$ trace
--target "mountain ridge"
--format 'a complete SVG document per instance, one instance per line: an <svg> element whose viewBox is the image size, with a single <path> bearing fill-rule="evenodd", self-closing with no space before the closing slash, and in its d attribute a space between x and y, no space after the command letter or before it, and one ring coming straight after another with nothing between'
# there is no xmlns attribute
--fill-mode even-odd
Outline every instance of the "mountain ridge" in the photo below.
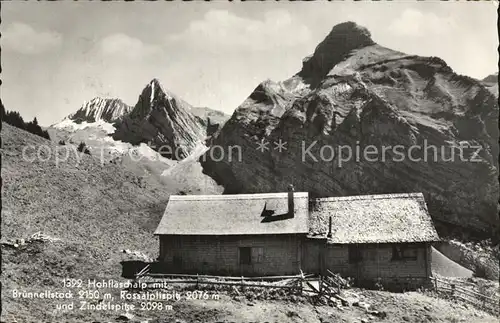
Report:
<svg viewBox="0 0 500 323"><path fill-rule="evenodd" d="M86 122L90 123L99 121L114 122L128 114L131 111L132 107L126 104L122 100L115 98L108 98L96 97L86 102L85 101L81 108L74 113L68 115L67 119L73 120L77 123Z"/></svg>
<svg viewBox="0 0 500 323"><path fill-rule="evenodd" d="M228 193L252 193L285 190L289 183L316 196L337 196L353 194L424 192L433 219L440 223L441 234L447 234L446 225L455 225L471 231L488 232L498 225L498 183L496 179L498 172L498 126L498 110L497 99L485 86L472 78L456 74L441 58L410 55L386 48L373 42L366 28L348 23L333 27L332 31L348 29L345 34L357 38L351 41L331 32L304 61L302 69L287 80L278 82L266 81L260 84L236 110L212 141L214 145L225 147L239 145L242 149L243 160L212 159L208 152L202 160L204 171L225 187ZM423 150L414 152L421 162L407 160L395 161L395 154L390 152L386 160L376 162L348 160L339 168L340 154L318 162L310 158L303 159L304 148L314 142L318 142L311 150L313 155L319 157L322 148L346 146L363 148L372 145L381 149L386 146L403 145L408 150L411 146L424 147L425 143L439 147L432 161L423 163ZM469 147L462 152L469 159L474 153L470 147L480 147L479 162L445 161L445 157L463 145ZM278 152L274 146L259 152L256 148L263 139L271 144L281 141L287 143L287 151ZM344 42L338 45L331 39ZM317 58L323 56L323 63Z"/></svg>
<svg viewBox="0 0 500 323"><path fill-rule="evenodd" d="M220 128L220 126L230 117L223 112L206 107L193 107L171 92L165 89L158 79L154 78L143 88L136 105L130 106L124 103L121 99L96 97L89 101L84 102L81 108L65 117L62 121L52 125L47 128L55 140L70 141L86 141L85 136L89 136L89 141L95 144L97 139L100 149L103 144L112 150L109 152L127 150L126 145L133 147L143 144L151 144L151 146L165 146L165 137L170 138L167 144L174 152L178 152L178 159L183 159L193 152L199 144L203 144L206 135L210 136ZM142 126L148 131L148 136L141 136ZM168 124L158 125L155 118ZM172 158L174 154L164 154L168 158ZM154 133L161 138L154 139ZM117 145L107 142L111 140ZM180 131L185 126L186 131ZM175 120L180 121L177 125Z"/></svg>

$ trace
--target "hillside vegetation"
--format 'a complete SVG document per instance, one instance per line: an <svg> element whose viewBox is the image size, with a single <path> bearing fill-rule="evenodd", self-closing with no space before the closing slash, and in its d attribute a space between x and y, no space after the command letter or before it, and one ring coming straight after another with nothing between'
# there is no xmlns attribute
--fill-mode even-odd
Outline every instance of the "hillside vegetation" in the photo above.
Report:
<svg viewBox="0 0 500 323"><path fill-rule="evenodd" d="M2 247L2 322L114 322L123 312L97 311L84 312L56 310L57 299L14 299L11 292L15 289L30 291L62 291L62 279L67 278L107 280L121 280L121 261L130 259L121 249L138 250L153 258L157 255L157 240L151 235L163 212L169 194L185 191L191 193L202 192L209 183L200 178L201 166L194 160L185 160L171 168L171 173L165 175L171 185L161 185L150 177L140 177L113 162L102 166L97 158L83 153L71 154L67 160L56 164L54 154L49 158L48 150L41 150L40 158L30 161L23 158L23 148L28 146L27 156L32 157L31 152L41 146L49 147L52 152L61 147L50 141L3 123L2 134L2 242L18 240L19 247L6 246ZM168 312L134 311L134 322L214 322L225 321L322 322L357 322L371 318L359 307L341 310L325 306L315 306L306 299L262 300L235 297L234 293L220 292L220 300L196 301L183 300L175 303L174 310ZM398 294L379 292L359 292L364 294L364 299L388 315L379 322L495 322L495 318L470 307L416 293ZM24 243L20 241L39 231L60 241ZM118 289L111 291L117 297ZM199 183L197 189L192 183Z"/></svg>
<svg viewBox="0 0 500 323"><path fill-rule="evenodd" d="M25 130L29 132L47 139L50 139L49 133L45 130L44 130L39 126L38 121L36 117L30 122L25 122L19 112L13 111L7 111L0 99L0 108L1 118L2 122L5 122L15 127Z"/></svg>
<svg viewBox="0 0 500 323"><path fill-rule="evenodd" d="M63 278L98 279L119 279L122 271L120 262L125 259L122 249L137 250L155 259L159 244L153 233L162 215L170 194L177 194L181 192L204 193L205 182L197 178L190 181L190 176L197 176L193 170L198 166L201 175L201 166L192 165L187 161L181 165L182 171L190 169L191 173L185 174L181 182L175 172L164 178L165 182L161 183L153 176L139 176L116 163L101 164L98 158L78 151L76 146L68 145L63 146L2 122L2 145L1 149L2 163L2 206L1 241L8 242L27 238L39 231L61 241L42 243L30 243L18 248L2 247L2 318L14 313L18 320L29 323L36 317L43 317L50 321L59 320L62 314L50 314L56 303L46 300L32 300L12 299L10 294L14 288L23 288L32 291L59 288ZM58 148L60 161L56 162L55 152ZM64 162L65 150L70 148L68 157ZM23 159L23 150L26 146L25 155ZM39 150L39 158L34 158Z"/></svg>

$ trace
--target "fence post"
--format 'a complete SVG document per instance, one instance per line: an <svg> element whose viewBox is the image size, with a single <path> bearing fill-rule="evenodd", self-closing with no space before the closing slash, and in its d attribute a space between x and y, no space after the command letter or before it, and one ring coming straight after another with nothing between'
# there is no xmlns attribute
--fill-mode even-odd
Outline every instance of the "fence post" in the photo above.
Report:
<svg viewBox="0 0 500 323"><path fill-rule="evenodd" d="M438 291L437 277L434 277L434 282L435 290Z"/></svg>
<svg viewBox="0 0 500 323"><path fill-rule="evenodd" d="M454 296L455 295L456 285L454 284L450 284L451 288L451 295Z"/></svg>
<svg viewBox="0 0 500 323"><path fill-rule="evenodd" d="M242 291L244 292L245 291L244 282L243 276L241 276L241 283Z"/></svg>
<svg viewBox="0 0 500 323"><path fill-rule="evenodd" d="M303 288L303 282L305 278L303 271L300 269L299 287L300 294L302 294Z"/></svg>
<svg viewBox="0 0 500 323"><path fill-rule="evenodd" d="M199 287L199 274L197 273L196 285L196 289L200 288Z"/></svg>

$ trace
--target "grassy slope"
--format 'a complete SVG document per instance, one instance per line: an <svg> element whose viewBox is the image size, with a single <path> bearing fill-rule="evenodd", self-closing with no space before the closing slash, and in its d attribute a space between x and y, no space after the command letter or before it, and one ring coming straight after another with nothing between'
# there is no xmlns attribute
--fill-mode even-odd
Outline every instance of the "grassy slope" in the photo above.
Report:
<svg viewBox="0 0 500 323"><path fill-rule="evenodd" d="M84 155L78 165L74 155L69 161L56 167L54 162L29 162L22 159L22 147L26 145L48 145L55 149L55 143L3 124L2 133L2 197L3 201L2 218L2 241L26 237L38 231L60 238L62 242L46 243L31 243L17 249L2 247L2 322L76 322L111 321L123 312L67 312L55 310L56 300L42 300L11 299L12 289L32 291L62 291L61 280L66 277L86 279L119 279L121 272L120 261L125 259L120 249L140 250L154 256L157 252L157 242L151 234L160 218L169 194L182 188L173 176L171 186L167 187L143 180L114 164L102 165L93 157ZM219 301L181 301L174 304L174 310L166 313L156 312L134 312L138 319L158 319L151 322L173 322L178 318L183 322L209 322L217 320L242 321L299 322L358 322L367 316L360 308L352 308L342 311L326 306L316 307L307 302L238 300L222 294ZM366 301L387 312L389 316L381 322L452 322L496 322L493 317L441 300L437 300L417 293L397 294L378 292L366 292ZM189 174L185 174L183 184L194 186L189 181ZM187 165L180 168L185 171L196 167Z"/></svg>
<svg viewBox="0 0 500 323"><path fill-rule="evenodd" d="M139 250L153 257L157 256L158 248L157 240L152 234L162 215L169 195L184 191L204 193L206 182L186 181L182 183L167 177L168 185L163 185L153 177L139 177L121 166L110 163L102 165L96 157L83 154L79 163L73 151L68 160L56 166L54 154L58 144L2 123L2 241L26 238L38 231L63 240L55 243L35 244L18 249L3 248L2 279L4 297L12 288L28 287L40 290L49 286L53 288L60 286L60 279L67 277L87 279L96 278L118 278L121 273L120 261L124 259L120 251L124 249ZM46 308L34 306L37 302L13 301L6 296L2 316L14 311L20 313L24 307L26 315L46 313ZM44 145L50 147L53 157L47 161L36 160L32 162L22 159L22 148L30 145L37 147ZM34 149L29 149L27 154L30 158ZM188 178L197 174L185 174Z"/></svg>
<svg viewBox="0 0 500 323"><path fill-rule="evenodd" d="M40 230L47 234L77 243L84 243L95 248L138 248L152 250L145 242L151 240L152 229L159 220L169 195L176 190L149 182L145 182L137 176L113 164L101 165L96 158L83 154L79 163L73 151L68 160L56 166L53 157L47 162L36 160L32 162L22 159L22 148L27 145L39 146L46 145L54 151L58 146L49 141L4 124L2 130L2 170L3 184L2 191L3 209L2 230L3 238L21 238Z"/></svg>

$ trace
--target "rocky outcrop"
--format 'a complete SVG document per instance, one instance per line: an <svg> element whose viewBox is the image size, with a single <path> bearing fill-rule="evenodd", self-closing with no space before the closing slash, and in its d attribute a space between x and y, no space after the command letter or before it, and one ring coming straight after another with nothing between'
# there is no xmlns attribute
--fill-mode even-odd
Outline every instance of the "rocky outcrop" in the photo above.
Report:
<svg viewBox="0 0 500 323"><path fill-rule="evenodd" d="M231 116L224 113L224 112L208 108L209 107L192 107L191 109L191 113L197 117L204 121L203 122L208 124L208 120L210 120L210 124L216 124L223 125L230 117Z"/></svg>
<svg viewBox="0 0 500 323"><path fill-rule="evenodd" d="M498 83L498 71L497 73L491 74L484 78L482 81L486 83Z"/></svg>
<svg viewBox="0 0 500 323"><path fill-rule="evenodd" d="M490 92L494 94L497 99L499 97L498 82L498 73L496 73L488 76L483 79L482 82Z"/></svg>
<svg viewBox="0 0 500 323"><path fill-rule="evenodd" d="M449 223L470 231L489 232L498 222L498 140L498 107L496 99L481 83L471 78L455 74L447 64L439 58L412 56L385 48L372 41L367 30L352 23L345 23L334 27L332 31L305 62L301 71L286 81L280 82L267 81L258 86L212 139L212 148L202 158L204 171L226 187L226 192L242 193L282 191L292 182L298 191L309 191L312 196L338 196L356 194L423 192L438 229L445 230Z"/></svg>
<svg viewBox="0 0 500 323"><path fill-rule="evenodd" d="M187 103L164 89L157 79L154 79L145 87L140 96L137 103L129 115L114 125L117 129L113 135L114 140L121 140L136 145L142 142L147 143L165 157L177 160L185 158L198 146L202 143L206 136L206 130L199 118L195 117L191 112L192 107Z"/></svg>
<svg viewBox="0 0 500 323"><path fill-rule="evenodd" d="M316 81L322 77L326 76L334 66L346 58L353 50L376 44L371 38L370 32L365 28L358 25L353 22L345 22L335 26L327 36L316 48L313 54L303 60L303 66L300 75L306 79L312 79Z"/></svg>
<svg viewBox="0 0 500 323"><path fill-rule="evenodd" d="M230 117L230 116L221 111L215 110L205 107L192 107L191 112L196 117L206 130L207 137L210 137L221 129L224 124Z"/></svg>
<svg viewBox="0 0 500 323"><path fill-rule="evenodd" d="M74 113L68 116L68 119L72 120L77 123L86 122L90 123L98 121L114 122L122 118L130 112L132 108L119 99L109 99L97 97L84 103L81 108Z"/></svg>

